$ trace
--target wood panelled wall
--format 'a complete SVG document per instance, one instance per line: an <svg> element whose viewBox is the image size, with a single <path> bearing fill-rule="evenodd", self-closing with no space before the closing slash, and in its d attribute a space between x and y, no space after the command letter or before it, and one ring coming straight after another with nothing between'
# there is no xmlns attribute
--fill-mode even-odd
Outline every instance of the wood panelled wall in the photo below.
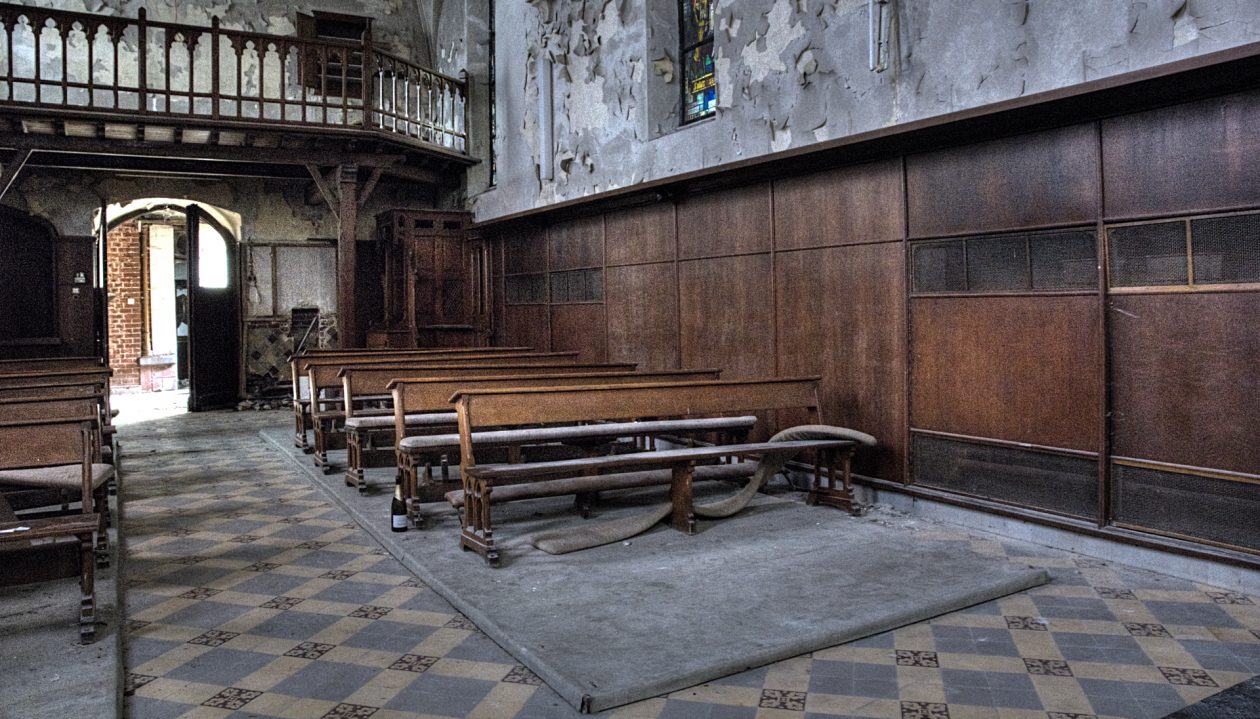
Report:
<svg viewBox="0 0 1260 719"><path fill-rule="evenodd" d="M909 461L920 437L946 465L935 490L999 501L1031 517L1060 516L1068 525L1105 531L1116 525L1260 555L1260 530L1234 527L1227 538L1175 517L1214 516L1213 503L1260 507L1260 280L1225 286L1108 288L1106 232L1113 223L1260 209L1260 92L1248 92L1120 117L672 198L629 209L601 211L596 204L581 218L493 228L499 274L498 343L581 350L588 360L635 361L645 368L721 367L726 377L822 375L825 421L865 430L880 439L878 451L861 459L860 474L911 485L938 471ZM1096 238L1094 255L1052 261L1085 269L1084 283L972 291L918 291L908 283L911 252L925 242L950 238L1016 236L1030 258L1054 255L1057 228ZM595 269L602 275L602 300L506 304L503 276L572 270ZM1054 482L1075 483L1072 506L1054 507ZM972 483L949 484L948 471L983 475L983 493ZM1140 482L1118 477L1135 467L1154 474ZM1188 498L1166 487L1196 488ZM1260 230L1251 241L1260 254Z"/></svg>

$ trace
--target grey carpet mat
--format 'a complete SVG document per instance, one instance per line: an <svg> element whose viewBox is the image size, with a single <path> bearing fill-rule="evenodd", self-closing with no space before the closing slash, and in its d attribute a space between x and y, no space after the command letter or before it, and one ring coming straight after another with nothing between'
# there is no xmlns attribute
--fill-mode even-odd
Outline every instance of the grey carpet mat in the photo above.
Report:
<svg viewBox="0 0 1260 719"><path fill-rule="evenodd" d="M520 502L495 508L496 534L503 565L492 569L457 545L458 524L454 510L426 507L432 529L394 534L387 530L393 469L369 469L370 492L366 497L345 486L340 472L324 476L293 445L287 430L264 430L265 440L285 453L409 568L574 706L585 711L597 711L695 685L747 669L883 632L1045 583L1046 573L983 556L954 543L939 542L830 509L762 496L733 518L700 522L697 534L690 537L662 526L628 541L563 555L549 555L530 545L532 534L582 522L566 498ZM664 488L604 497L597 521L632 515L661 500ZM716 495L730 494L730 487L719 487Z"/></svg>

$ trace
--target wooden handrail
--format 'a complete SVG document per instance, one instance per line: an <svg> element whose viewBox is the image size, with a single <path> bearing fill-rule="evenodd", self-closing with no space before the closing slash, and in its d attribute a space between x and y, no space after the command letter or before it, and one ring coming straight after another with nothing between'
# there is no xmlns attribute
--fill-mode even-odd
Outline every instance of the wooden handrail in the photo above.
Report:
<svg viewBox="0 0 1260 719"><path fill-rule="evenodd" d="M247 125L265 122L301 128L359 129L464 155L468 154L467 82L432 70L376 47L366 35L357 42L338 39L310 39L223 28L217 16L208 27L150 20L142 7L135 19L0 3L0 26L7 48L7 61L0 71L0 107L27 107L96 113L104 117L128 114L173 121L206 120ZM55 33L58 42L46 43L48 33Z"/></svg>

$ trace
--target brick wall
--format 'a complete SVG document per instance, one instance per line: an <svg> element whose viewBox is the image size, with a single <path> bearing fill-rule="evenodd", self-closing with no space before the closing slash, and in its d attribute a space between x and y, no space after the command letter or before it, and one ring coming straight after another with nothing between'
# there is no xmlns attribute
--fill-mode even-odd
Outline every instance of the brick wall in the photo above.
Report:
<svg viewBox="0 0 1260 719"><path fill-rule="evenodd" d="M107 271L109 294L108 323L109 335L109 361L114 373L112 382L114 386L139 386L141 382L138 360L142 353L142 330L143 312L141 277L141 231L137 221L133 220L118 226L109 232L107 238Z"/></svg>

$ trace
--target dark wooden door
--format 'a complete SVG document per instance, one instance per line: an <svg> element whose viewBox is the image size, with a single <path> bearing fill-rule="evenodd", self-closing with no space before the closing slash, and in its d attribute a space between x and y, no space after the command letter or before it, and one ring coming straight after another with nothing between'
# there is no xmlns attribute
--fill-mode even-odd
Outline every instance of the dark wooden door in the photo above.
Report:
<svg viewBox="0 0 1260 719"><path fill-rule="evenodd" d="M189 247L189 321L190 386L189 409L194 412L235 406L238 398L239 370L239 293L237 266L237 249L234 239L207 222L199 207L192 205L187 208L187 227Z"/></svg>

